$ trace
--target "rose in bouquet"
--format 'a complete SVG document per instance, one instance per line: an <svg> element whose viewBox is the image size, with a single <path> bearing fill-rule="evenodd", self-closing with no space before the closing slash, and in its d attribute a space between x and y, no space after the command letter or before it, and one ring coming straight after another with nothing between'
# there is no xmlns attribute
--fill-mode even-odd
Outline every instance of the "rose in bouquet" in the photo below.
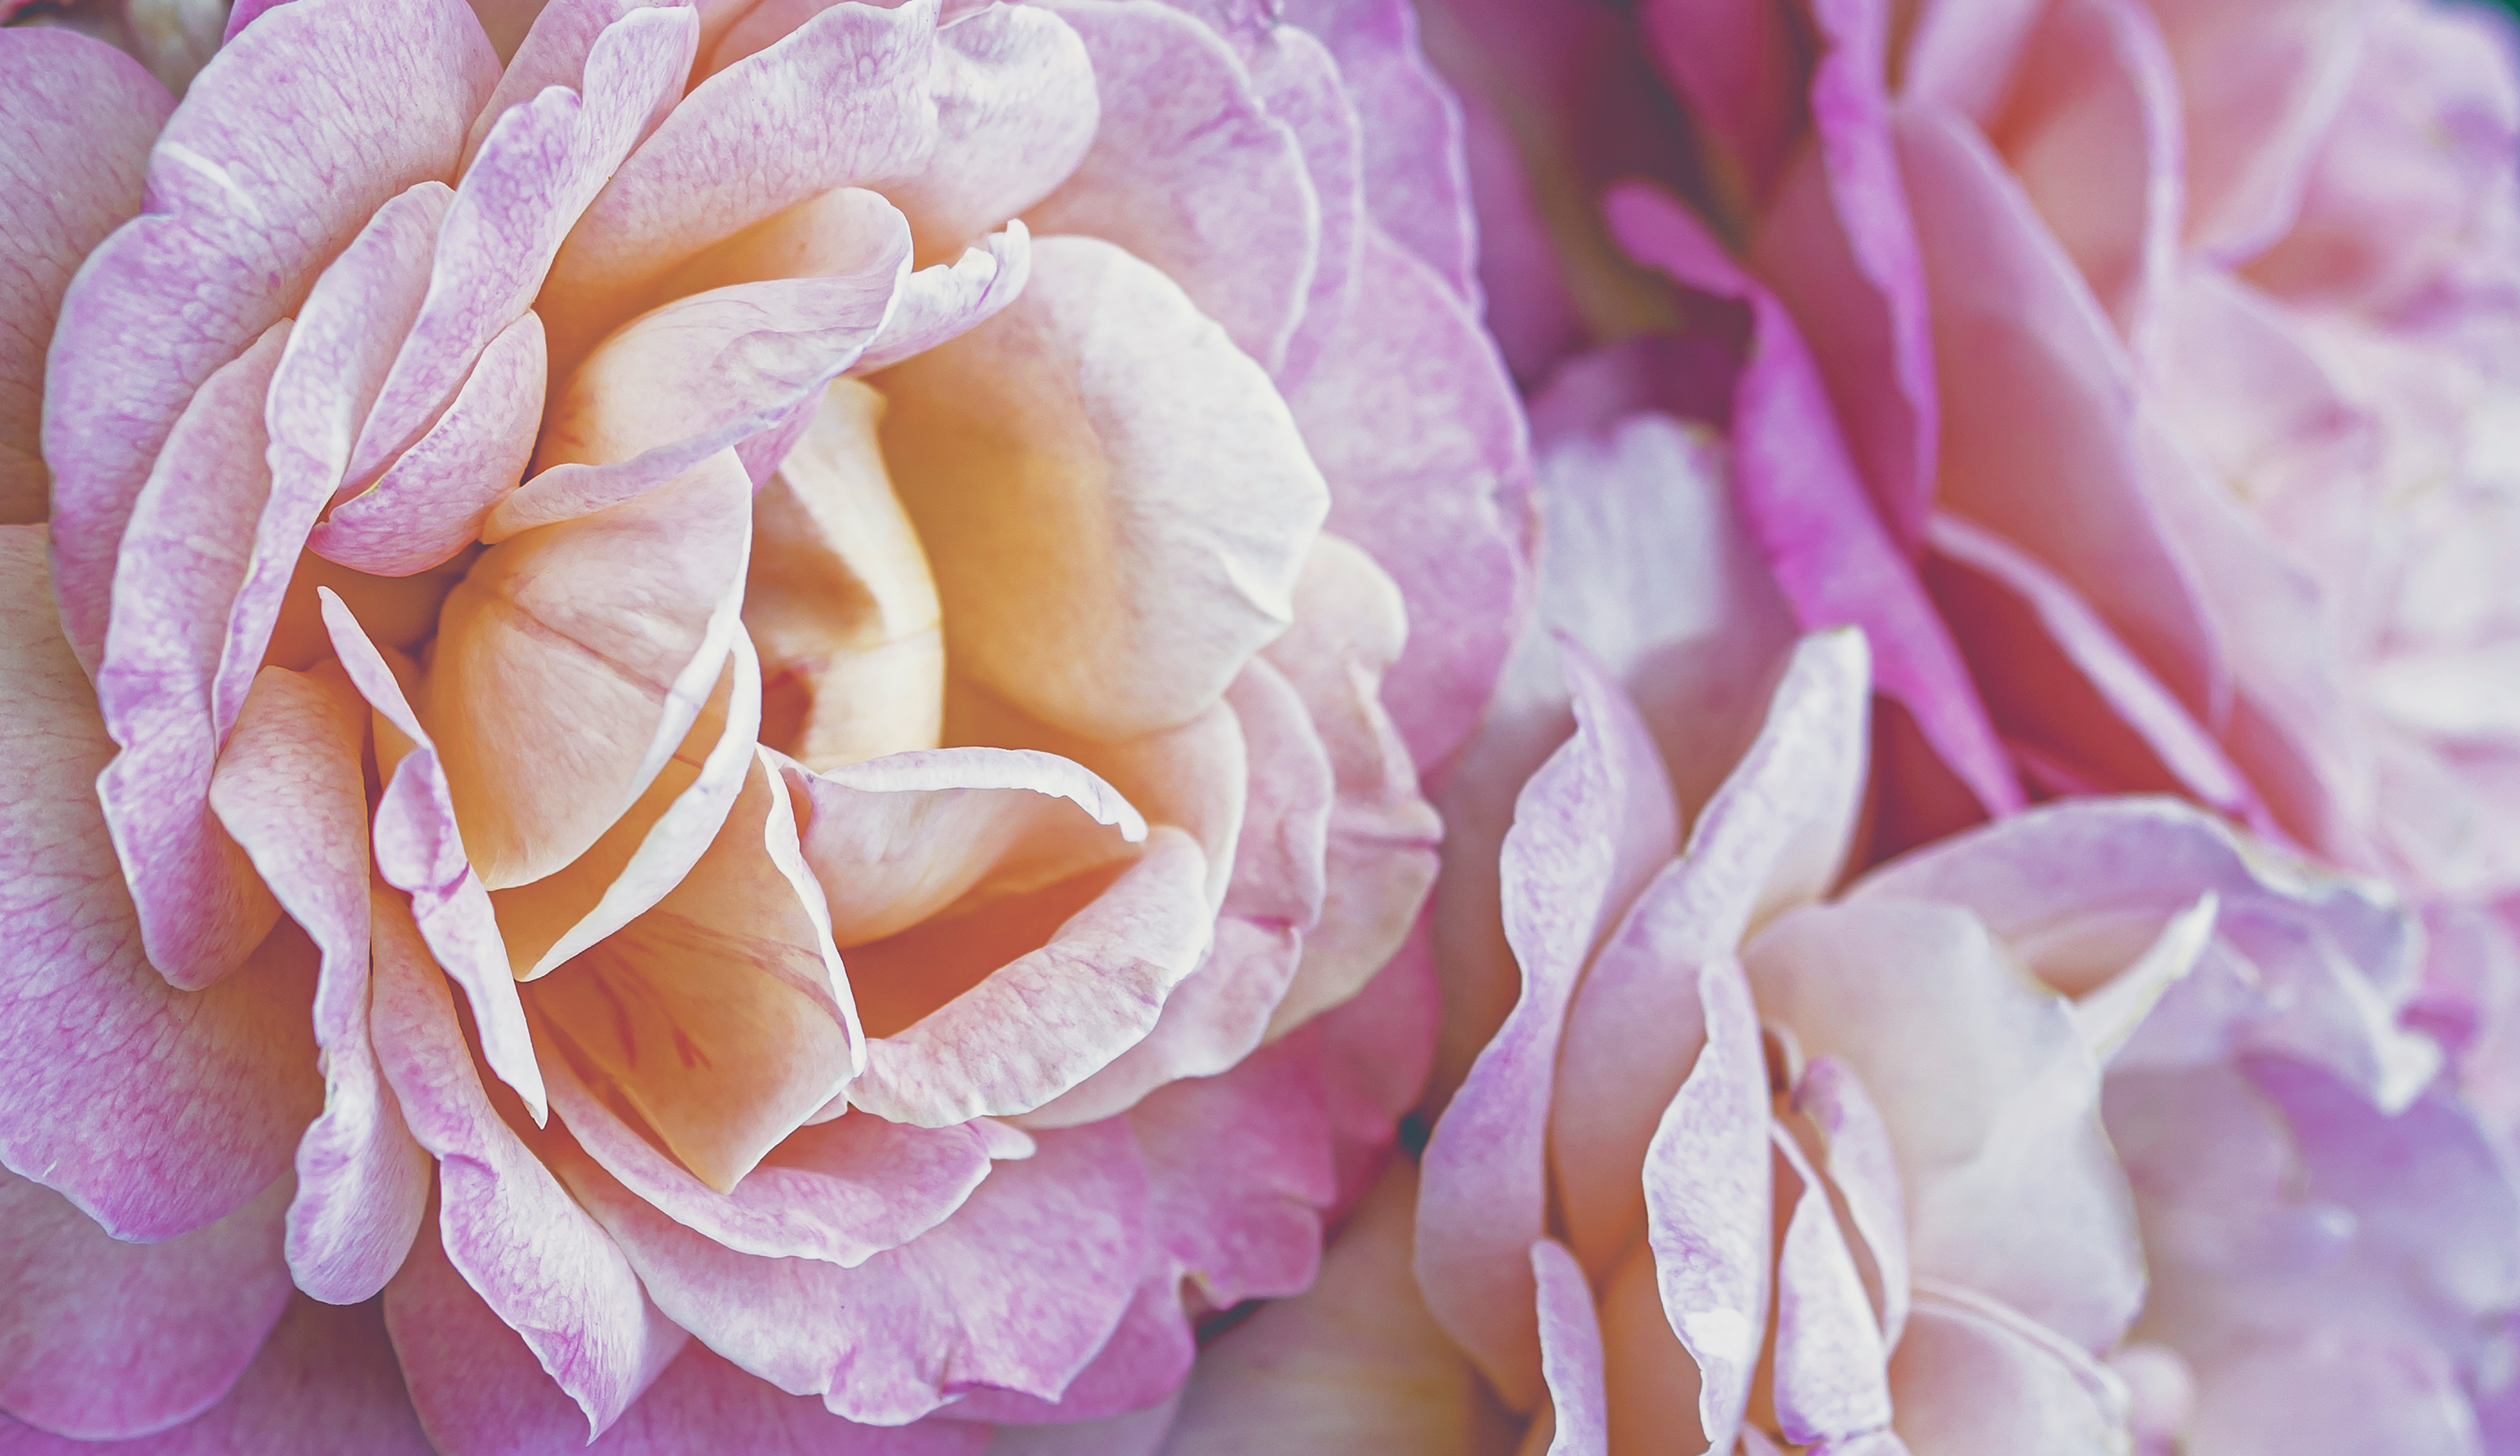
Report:
<svg viewBox="0 0 2520 1456"><path fill-rule="evenodd" d="M180 102L114 49L60 26L0 29L0 1410L13 1450L154 1436L168 1448L538 1450L978 1450L995 1428L1085 1422L1161 1401L1191 1361L1192 1318L1311 1280L1323 1222L1362 1187L1417 1089L1432 1026L1421 956L1377 979L1418 915L1438 827L1417 782L1471 730L1520 606L1524 448L1508 382L1480 332L1447 101L1391 7L1324 5L1298 19L1153 2L658 5L574 0L480 19L445 0L245 3Z"/></svg>

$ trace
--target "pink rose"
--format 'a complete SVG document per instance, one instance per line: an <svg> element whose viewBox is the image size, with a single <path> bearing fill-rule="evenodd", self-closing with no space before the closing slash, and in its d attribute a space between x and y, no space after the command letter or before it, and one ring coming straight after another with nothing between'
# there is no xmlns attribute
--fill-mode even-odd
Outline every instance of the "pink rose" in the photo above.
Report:
<svg viewBox="0 0 2520 1456"><path fill-rule="evenodd" d="M1860 634L1780 635L1785 605L1733 504L1742 461L1704 430L1648 408L1575 422L1541 411L1542 618L1463 772L1536 742L1553 746L1518 790L1496 882L1517 988L1435 1126L1420 1170L1396 1169L1328 1256L1324 1283L1220 1337L1192 1376L1173 1449L1464 1450L1896 1453L2478 1453L2508 1448L2509 1319L2520 1307L2520 1184L2429 1039L2397 1025L2420 972L2422 933L2383 885L2325 872L2165 796L2069 799L1934 842L1839 885L1868 813L1869 660Z"/></svg>
<svg viewBox="0 0 2520 1456"><path fill-rule="evenodd" d="M1310 1283L1322 1229L1369 1182L1423 1075L1433 1014L1423 954L1399 956L1433 873L1437 823L1417 783L1471 731L1521 610L1524 448L1508 383L1480 332L1450 104L1393 5L1320 4L1282 25L1238 11L1130 0L831 6L563 0L480 21L450 0L248 0L180 103L122 54L61 28L0 29L0 1446L148 1438L156 1450L838 1450L959 1452L1161 1403L1190 1365L1194 1318Z"/></svg>

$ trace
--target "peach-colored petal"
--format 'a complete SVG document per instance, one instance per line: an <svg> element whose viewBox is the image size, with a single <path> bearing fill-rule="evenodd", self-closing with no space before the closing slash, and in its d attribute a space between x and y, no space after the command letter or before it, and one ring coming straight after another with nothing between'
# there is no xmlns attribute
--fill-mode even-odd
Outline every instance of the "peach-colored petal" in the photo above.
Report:
<svg viewBox="0 0 2520 1456"><path fill-rule="evenodd" d="M1095 66L1075 29L1049 8L995 3L942 27L928 85L936 100L938 140L933 155L916 175L886 184L885 193L909 217L922 257L943 257L1038 204L1074 172L1094 143L1102 115Z"/></svg>
<svg viewBox="0 0 2520 1456"><path fill-rule="evenodd" d="M518 484L530 458L544 406L546 365L542 325L528 311L488 344L442 416L367 489L339 505L308 535L308 548L331 560L378 575L403 576L440 566L476 538L491 508Z"/></svg>
<svg viewBox="0 0 2520 1456"><path fill-rule="evenodd" d="M785 1139L729 1193L710 1188L658 1147L562 1060L549 1072L555 1106L584 1158L562 1155L555 1162L563 1179L581 1185L586 1157L636 1196L684 1225L729 1249L765 1257L816 1258L847 1268L920 1236L958 1209L989 1171L994 1149L979 1125L925 1129L863 1115L840 1117L799 1129Z"/></svg>
<svg viewBox="0 0 2520 1456"><path fill-rule="evenodd" d="M951 656L964 672L1050 726L1102 738L1121 738L1186 722L1212 705L1250 654L1278 635L1290 618L1293 582L1328 503L1327 492L1269 379L1159 272L1100 241L1053 238L1035 245L1034 280L1013 307L981 328L888 374L884 453L936 571ZM1037 550L1043 538L1066 543L1054 554Z"/></svg>
<svg viewBox="0 0 2520 1456"><path fill-rule="evenodd" d="M741 795L705 854L653 907L525 991L538 1027L605 1097L639 1119L701 1182L728 1192L776 1145L832 1099L861 1065L864 1041L843 985L822 895L798 848L794 815L785 777L766 753L756 753Z"/></svg>
<svg viewBox="0 0 2520 1456"><path fill-rule="evenodd" d="M286 1175L218 1222L166 1243L127 1244L112 1238L69 1203L38 1184L0 1171L0 1411L44 1431L97 1441L144 1435L190 1418L217 1402L239 1379L291 1300L287 1266L281 1256L281 1226L290 1188Z"/></svg>
<svg viewBox="0 0 2520 1456"><path fill-rule="evenodd" d="M438 1214L385 1293L387 1312L407 1369L415 1365L414 1344L428 1345L433 1365L474 1357L460 1350L464 1333L450 1321L404 1317L415 1300L425 1304L458 1273L527 1345L583 1412L590 1436L613 1422L679 1348L683 1334L658 1315L613 1239L574 1200L511 1124L523 1110L498 1102L478 1077L450 994L400 897L380 893L375 902L376 949L371 1019L378 1054L413 1133L439 1160Z"/></svg>
<svg viewBox="0 0 2520 1456"><path fill-rule="evenodd" d="M16 199L0 237L0 318L10 321L0 331L0 523L41 521L49 512L49 483L39 440L44 382L44 358L64 295L79 263L110 232L140 208L148 147L173 107L163 88L121 52L67 29L13 27L0 36L0 131L13 139L0 163L0 188Z"/></svg>
<svg viewBox="0 0 2520 1456"><path fill-rule="evenodd" d="M750 533L749 487L730 455L719 455L674 481L615 507L507 540L477 558L446 603L418 707L438 748L467 852L482 883L496 890L540 879L586 852L645 793L706 706L742 627L738 614Z"/></svg>
<svg viewBox="0 0 2520 1456"><path fill-rule="evenodd" d="M1504 850L1504 923L1524 980L1521 997L1439 1121L1426 1149L1415 1257L1429 1307L1514 1408L1530 1409L1542 1388L1528 1249L1545 1231L1550 1090L1569 1003L1597 940L1675 848L1675 811L1657 754L1629 701L1571 643L1565 648L1569 682L1576 694L1578 730L1523 788Z"/></svg>
<svg viewBox="0 0 2520 1456"><path fill-rule="evenodd" d="M1270 1304L1212 1344L1192 1373L1164 1450L1176 1456L1256 1456L1260 1452L1304 1451L1326 1456L1448 1456L1473 1448L1485 1423L1475 1370L1429 1314L1412 1269L1411 1225L1417 1179L1405 1164L1393 1168L1325 1257L1322 1274L1308 1294Z"/></svg>
<svg viewBox="0 0 2520 1456"><path fill-rule="evenodd" d="M1348 998L1389 960L1411 929L1434 882L1442 824L1418 790L1417 767L1382 702L1379 688L1402 654L1409 625L1398 589L1365 552L1327 534L1318 540L1296 587L1296 623L1265 654L1301 695L1333 772L1335 791L1328 822L1323 895L1318 923L1306 928L1301 962L1268 1025L1273 1037Z"/></svg>
<svg viewBox="0 0 2520 1456"><path fill-rule="evenodd" d="M62 337L72 341L48 361L45 457L55 473L56 562L67 631L83 664L99 660L107 630L110 574L132 505L190 394L288 312L384 201L424 179L451 177L467 126L496 80L497 62L471 12L454 0L395 0L387 13L353 0L297 0L263 17L202 69L158 141L149 168L150 210L107 239L64 301ZM330 105L302 107L302 78L312 69L340 78Z"/></svg>
<svg viewBox="0 0 2520 1456"><path fill-rule="evenodd" d="M1693 1449L1703 1437L1699 1407L1703 1382L1697 1365L1673 1330L1656 1286L1656 1264L1651 1249L1640 1242L1607 1278L1598 1302L1598 1322L1603 1335L1606 1424L1615 1450L1676 1434L1683 1450ZM1743 1425L1745 1436L1756 1428Z"/></svg>
<svg viewBox="0 0 2520 1456"><path fill-rule="evenodd" d="M286 328L277 328L210 379L185 409L158 467L132 506L118 575L129 583L116 596L98 675L98 700L108 729L124 748L98 778L97 791L136 906L150 960L176 986L199 990L229 973L260 942L277 917L277 904L208 810L205 794L224 725L213 719L213 692L229 611L243 583L253 524L270 482L263 461L262 396L285 348Z"/></svg>
<svg viewBox="0 0 2520 1456"><path fill-rule="evenodd" d="M760 675L747 640L741 637L708 703L678 750L632 807L588 851L555 873L527 884L493 892L491 898L511 964L518 981L536 980L628 923L664 898L705 852L727 818L748 777L760 720Z"/></svg>
<svg viewBox="0 0 2520 1456"><path fill-rule="evenodd" d="M1316 263L1320 208L1294 133L1269 113L1233 50L1204 26L1156 0L1059 0L1055 9L1083 37L1102 102L1092 149L1065 184L1030 211L1029 222L1041 232L1091 235L1113 242L1172 279L1264 371L1278 368L1304 308Z"/></svg>
<svg viewBox="0 0 2520 1456"><path fill-rule="evenodd" d="M375 867L386 884L411 895L410 910L436 964L464 988L486 1062L494 1074L518 1093L538 1125L547 1115L545 1094L522 1006L490 900L465 854L437 749L412 710L395 674L338 596L322 593L323 617L342 666L376 715L379 770L387 778L374 814Z"/></svg>
<svg viewBox="0 0 2520 1456"><path fill-rule="evenodd" d="M708 245L789 206L832 191L915 173L935 148L937 121L928 84L937 20L935 0L913 0L897 9L834 4L773 44L701 80L622 165L583 215L553 265L541 307L553 331L555 357L573 361L641 303L647 286Z"/></svg>
<svg viewBox="0 0 2520 1456"><path fill-rule="evenodd" d="M92 786L112 748L50 600L41 526L0 526L0 676L11 687L0 699L0 939L10 947L11 975L0 996L0 1162L58 1190L117 1237L165 1239L225 1217L285 1170L293 1139L322 1104L306 1009L314 990L313 957L274 953L202 993L178 993L149 964Z"/></svg>
<svg viewBox="0 0 2520 1456"><path fill-rule="evenodd" d="M356 1303L377 1294L399 1265L419 1225L428 1193L429 1160L411 1136L376 1060L367 1023L371 940L367 805L362 772L370 711L338 667L329 665L313 677L269 667L258 677L220 761L210 805L322 952L314 1018L326 1086L325 1110L297 1145L297 1190L289 1210L287 1253L299 1288L331 1303Z"/></svg>
<svg viewBox="0 0 2520 1456"><path fill-rule="evenodd" d="M936 748L942 731L946 671L940 610L924 552L889 482L876 436L884 397L853 379L832 382L775 476L754 496L755 543L746 580L745 625L761 651L766 679L805 697L801 721L777 744L815 772L897 752Z"/></svg>

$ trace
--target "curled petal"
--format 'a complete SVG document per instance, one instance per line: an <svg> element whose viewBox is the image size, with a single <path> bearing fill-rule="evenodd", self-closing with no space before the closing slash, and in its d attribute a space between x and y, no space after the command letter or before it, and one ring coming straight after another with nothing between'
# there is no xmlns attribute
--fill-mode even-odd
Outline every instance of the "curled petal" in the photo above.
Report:
<svg viewBox="0 0 2520 1456"><path fill-rule="evenodd" d="M937 105L938 141L933 155L917 175L887 185L884 192L908 215L924 256L942 256L1037 205L1075 171L1095 140L1102 114L1095 66L1075 28L1047 7L993 5L941 29L929 84Z"/></svg>
<svg viewBox="0 0 2520 1456"><path fill-rule="evenodd" d="M1929 1287L1921 1295L1891 1367L1897 1433L1911 1449L1961 1456L1993 1456L2031 1449L2062 1456L2099 1456L2124 1450L2127 1394L2123 1383L2106 1367L2008 1308L1947 1287Z"/></svg>
<svg viewBox="0 0 2520 1456"><path fill-rule="evenodd" d="M1533 1244L1530 1256L1537 1289L1543 1370L1548 1390L1552 1436L1547 1456L1606 1456L1608 1436L1601 1332L1582 1268L1563 1245L1545 1239Z"/></svg>

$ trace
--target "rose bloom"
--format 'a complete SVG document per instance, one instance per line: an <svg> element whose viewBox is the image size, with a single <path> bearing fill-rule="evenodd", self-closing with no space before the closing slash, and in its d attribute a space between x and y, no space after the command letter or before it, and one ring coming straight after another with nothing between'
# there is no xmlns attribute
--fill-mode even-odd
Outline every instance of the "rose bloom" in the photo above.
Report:
<svg viewBox="0 0 2520 1456"><path fill-rule="evenodd" d="M1791 610L1734 505L1737 454L1670 415L1561 387L1535 416L1545 514L1540 618L1463 772L1533 738L1555 744L1518 790L1496 877L1515 993L1435 1126L1419 1171L1398 1169L1328 1256L1323 1285L1221 1337L1193 1374L1185 1414L1266 1434L1221 1450L1623 1452L2014 1454L2481 1452L2515 1448L2489 1409L2520 1351L2498 1326L2520 1303L2520 1186L2429 1038L2397 1024L2420 973L2421 927L2384 884L2326 872L2166 796L2075 797L1936 841L1839 884L1889 766L1869 759L1870 654L1852 630L1795 638Z"/></svg>
<svg viewBox="0 0 2520 1456"><path fill-rule="evenodd" d="M2483 7L2419 0L1925 0L1925 4L1647 1L1633 13L1457 0L1435 8L1438 53L1470 88L1494 322L1518 374L1535 388L1584 344L1678 333L1691 346L1641 368L1673 409L1731 425L1753 532L1804 626L1864 625L1875 647L1882 750L1917 767L1876 823L1874 850L1893 850L2056 794L2134 790L2177 793L2337 865L2388 878L2446 915L2498 905L2520 891L2520 624L2508 587L2520 537L2520 55L2508 18ZM2459 1041L2510 988L2474 959L2436 965L2426 1012ZM1736 395L1724 380L1734 354L1749 375Z"/></svg>
<svg viewBox="0 0 2520 1456"><path fill-rule="evenodd" d="M1293 18L1149 2L656 5L579 0L476 15L447 0L244 3L180 103L121 52L59 25L0 34L0 1448L32 1452L119 1439L170 1451L889 1451L1121 1448L1098 1420L1166 1406L1204 1314L1310 1283L1323 1230L1370 1180L1423 1075L1434 1016L1423 952L1399 956L1433 873L1437 822L1417 782L1471 730L1521 609L1525 448L1508 378L1479 330L1456 119L1396 6L1323 3Z"/></svg>

